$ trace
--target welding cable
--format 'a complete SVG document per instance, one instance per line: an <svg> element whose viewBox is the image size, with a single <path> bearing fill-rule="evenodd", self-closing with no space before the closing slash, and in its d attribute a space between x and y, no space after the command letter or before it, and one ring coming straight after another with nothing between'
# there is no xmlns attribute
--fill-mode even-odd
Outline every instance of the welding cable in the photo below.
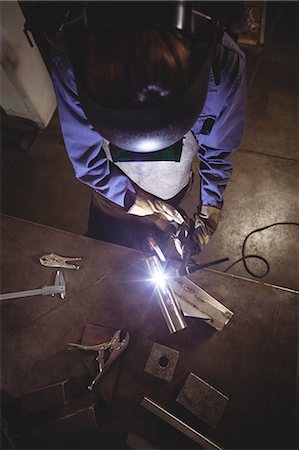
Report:
<svg viewBox="0 0 299 450"><path fill-rule="evenodd" d="M205 268L207 268L211 266L220 264L229 260L229 257L219 259L215 260L205 263L195 263L191 265L186 265L188 266L183 265L178 271L178 276L186 276L190 275L196 271L201 270Z"/></svg>
<svg viewBox="0 0 299 450"><path fill-rule="evenodd" d="M245 255L245 250L246 244L250 236L254 234L265 230L275 226L282 225L290 225L299 226L299 223L295 222L277 222L254 230L249 233L245 238L242 245L242 257L238 259L228 266L223 272L226 273L234 266L238 263L242 261L245 269L250 275L256 278L263 278L267 276L270 271L270 265L266 259L262 256L253 254ZM263 262L266 267L264 273L259 274L250 269L247 263L247 259L257 259Z"/></svg>

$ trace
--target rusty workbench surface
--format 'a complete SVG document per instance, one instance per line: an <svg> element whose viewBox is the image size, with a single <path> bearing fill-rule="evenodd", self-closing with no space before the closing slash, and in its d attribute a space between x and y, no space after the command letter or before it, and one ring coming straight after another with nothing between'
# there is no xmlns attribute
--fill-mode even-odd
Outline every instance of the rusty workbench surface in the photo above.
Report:
<svg viewBox="0 0 299 450"><path fill-rule="evenodd" d="M143 255L139 252L8 216L2 216L1 293L36 288L52 283L56 269L41 266L37 258L51 252L67 256L79 256L83 258L78 271L64 270L67 292L66 299L39 296L1 302L2 374L1 385L3 413L17 430L20 420L17 410L17 399L27 391L68 378L73 382L75 405L97 403L96 394L85 391L86 366L66 350L67 342L81 342L85 326L89 323L113 329L124 328L129 329L131 340L128 348L121 358L113 398L109 405L100 404L98 415L98 430L70 444L71 448L124 448L128 432L133 431L162 448L199 448L194 443L139 406L141 399L146 395L225 448L296 448L296 398L298 326L298 296L293 293L206 270L192 275L192 279L235 313L230 323L219 333L200 320L187 319L188 328L171 336L152 293L152 288L145 280ZM188 375L191 371L226 395L230 399L217 427L213 429L179 405L175 400ZM145 373L144 369L153 341L180 351L180 355L172 382L168 383Z"/></svg>

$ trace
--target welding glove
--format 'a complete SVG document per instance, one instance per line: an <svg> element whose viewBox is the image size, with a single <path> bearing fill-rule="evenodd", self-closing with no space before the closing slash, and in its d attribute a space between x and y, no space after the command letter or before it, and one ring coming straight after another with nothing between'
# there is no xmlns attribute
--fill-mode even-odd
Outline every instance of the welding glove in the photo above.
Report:
<svg viewBox="0 0 299 450"><path fill-rule="evenodd" d="M215 232L219 222L221 214L221 210L215 207L202 205L200 212L195 213L193 217L194 219L194 230L192 235L192 239L193 249L192 253L195 254L199 253L202 249L208 242L213 233Z"/></svg>
<svg viewBox="0 0 299 450"><path fill-rule="evenodd" d="M143 217L147 216L154 222L157 227L163 231L169 230L169 224L174 223L180 225L184 222L184 218L179 211L169 204L160 199L149 194L139 190L137 193L136 198L132 206L126 211L130 214Z"/></svg>

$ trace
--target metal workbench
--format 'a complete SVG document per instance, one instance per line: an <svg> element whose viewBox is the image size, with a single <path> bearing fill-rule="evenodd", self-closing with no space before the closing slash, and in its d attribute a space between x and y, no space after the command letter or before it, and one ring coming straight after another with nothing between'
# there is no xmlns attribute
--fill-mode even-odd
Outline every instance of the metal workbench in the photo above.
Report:
<svg viewBox="0 0 299 450"><path fill-rule="evenodd" d="M170 334L146 277L144 256L139 252L8 216L1 216L1 293L36 288L52 283L56 269L44 267L37 261L40 256L49 253L82 257L79 271L63 270L67 291L66 298L38 296L1 302L1 373L2 411L12 435L24 434L31 425L30 420L24 422L18 410L18 400L25 392L66 379L71 380L72 392L69 408L97 404L97 419L98 429L60 448L125 448L127 434L132 431L161 448L200 448L194 442L169 426L140 406L143 396L149 397L224 448L281 449L296 448L296 402L298 339L298 294L208 270L192 274L191 279L235 313L225 329L218 332L199 319L187 318L188 328L175 334ZM129 330L131 338L128 349L120 356L112 397L108 404L97 398L97 392L86 392L86 380L91 379L84 363L65 349L68 342L80 342L87 323L114 330L121 328ZM190 371L194 373L227 396L229 400L218 425L212 428L175 401ZM166 382L145 373L144 368L154 341L179 351L180 355L172 381ZM29 448L29 444L19 439L19 448Z"/></svg>

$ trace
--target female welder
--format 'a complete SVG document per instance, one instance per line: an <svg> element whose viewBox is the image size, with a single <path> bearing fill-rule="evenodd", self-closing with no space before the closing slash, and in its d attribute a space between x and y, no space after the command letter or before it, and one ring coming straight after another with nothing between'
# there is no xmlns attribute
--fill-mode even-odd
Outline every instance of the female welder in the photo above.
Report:
<svg viewBox="0 0 299 450"><path fill-rule="evenodd" d="M231 154L240 144L243 130L246 76L245 57L235 42L209 17L192 8L192 2L92 2L85 9L82 17L66 25L57 38L51 57L52 76L56 94L62 131L68 154L78 179L91 187L93 191L87 236L137 248L139 248L149 234L161 240L171 232L179 236L179 230L187 221L178 206L190 185L193 161L198 154L199 162L200 190L192 219L193 229L191 234L192 253L199 252L217 228L223 203L223 193L232 172Z"/></svg>

